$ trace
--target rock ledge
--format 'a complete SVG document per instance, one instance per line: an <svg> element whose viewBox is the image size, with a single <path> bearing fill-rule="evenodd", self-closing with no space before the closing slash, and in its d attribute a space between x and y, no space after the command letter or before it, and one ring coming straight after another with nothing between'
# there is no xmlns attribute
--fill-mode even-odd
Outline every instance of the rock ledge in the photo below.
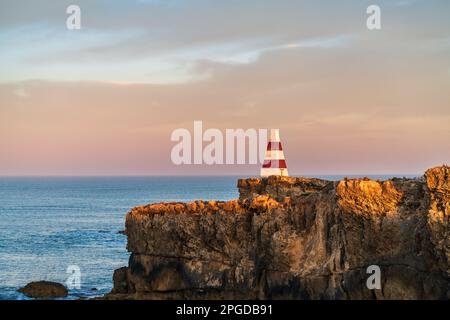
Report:
<svg viewBox="0 0 450 320"><path fill-rule="evenodd" d="M423 178L376 181L365 179L347 179L337 182L317 179L272 177L261 179L242 179L238 181L240 199L229 201L197 201L186 203L161 203L133 208L126 216L127 247L131 254L128 266L114 272L114 290L104 298L111 299L450 299L450 242L449 227L450 205L450 167L443 166L427 170ZM382 290L370 290L366 287L367 267L374 264L380 266Z"/></svg>

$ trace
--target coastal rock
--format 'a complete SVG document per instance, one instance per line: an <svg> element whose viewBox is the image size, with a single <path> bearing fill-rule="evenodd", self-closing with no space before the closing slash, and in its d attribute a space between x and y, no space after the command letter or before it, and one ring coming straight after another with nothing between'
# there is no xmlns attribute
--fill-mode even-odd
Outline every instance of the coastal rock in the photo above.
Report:
<svg viewBox="0 0 450 320"><path fill-rule="evenodd" d="M240 199L229 201L197 201L186 203L161 203L133 208L126 216L127 247L131 254L128 266L117 270L114 275L114 290L104 298L119 299L450 299L449 243L450 183L449 167L443 166L428 170L423 178L376 181L365 179L346 179L338 182L303 178L273 177L258 179L242 179L238 181ZM381 271L381 289L367 289L367 267L377 264Z"/></svg>
<svg viewBox="0 0 450 320"><path fill-rule="evenodd" d="M68 296L68 291L66 287L60 283L45 281L38 281L36 282L32 282L28 283L25 287L19 289L18 291L29 297L34 298L60 298Z"/></svg>
<svg viewBox="0 0 450 320"><path fill-rule="evenodd" d="M127 293L128 293L128 269L127 267L123 267L118 269L117 268L114 272L113 277L113 288L112 293L118 294Z"/></svg>
<svg viewBox="0 0 450 320"><path fill-rule="evenodd" d="M317 192L323 189L330 181L323 180L315 178L285 177L287 176L270 176L264 179L255 178L245 179L238 179L239 199L242 200L249 198L251 198L256 195L269 195L277 199L282 199L285 197L290 197L313 192Z"/></svg>

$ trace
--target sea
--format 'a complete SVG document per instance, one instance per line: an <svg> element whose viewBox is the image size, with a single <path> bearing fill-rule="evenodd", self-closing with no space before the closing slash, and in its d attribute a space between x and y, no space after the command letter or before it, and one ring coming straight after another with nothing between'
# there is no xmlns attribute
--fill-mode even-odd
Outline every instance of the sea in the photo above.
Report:
<svg viewBox="0 0 450 320"><path fill-rule="evenodd" d="M112 277L114 270L128 264L129 253L126 249L126 236L119 232L124 230L125 216L128 211L135 206L164 201L221 200L230 200L238 197L237 182L238 177L230 176L174 177L0 177L0 300L24 300L29 298L16 291L31 281L47 280L61 283L69 287L69 295L66 299L90 298L104 295L112 289ZM325 179L338 180L344 176L321 176ZM385 179L391 176L373 176L372 178Z"/></svg>

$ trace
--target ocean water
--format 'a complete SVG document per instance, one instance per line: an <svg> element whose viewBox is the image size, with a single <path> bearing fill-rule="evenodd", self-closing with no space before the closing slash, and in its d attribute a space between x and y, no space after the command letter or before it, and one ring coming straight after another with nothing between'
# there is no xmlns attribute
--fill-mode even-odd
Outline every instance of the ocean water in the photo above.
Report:
<svg viewBox="0 0 450 320"><path fill-rule="evenodd" d="M16 290L32 281L45 280L59 282L65 284L69 276L67 270L70 265L79 266L81 275L81 288L70 290L68 299L99 296L110 291L112 287L112 276L115 269L127 265L129 254L126 250L126 236L117 233L124 228L125 215L133 206L163 201L186 201L198 199L211 200L225 200L237 198L236 177L74 177L0 178L0 299L28 299Z"/></svg>
<svg viewBox="0 0 450 320"><path fill-rule="evenodd" d="M0 299L28 299L15 290L32 281L45 280L59 282L65 284L69 276L67 270L69 266L79 266L81 274L81 289L70 289L68 299L99 296L110 291L112 287L112 276L115 269L127 265L129 254L126 250L126 236L118 233L124 229L125 214L134 206L163 201L188 201L197 199L210 200L226 200L238 198L237 177L216 177L20 177L10 178L0 177ZM325 179L338 180L343 176L321 176ZM390 176L371 176L376 179L386 179Z"/></svg>

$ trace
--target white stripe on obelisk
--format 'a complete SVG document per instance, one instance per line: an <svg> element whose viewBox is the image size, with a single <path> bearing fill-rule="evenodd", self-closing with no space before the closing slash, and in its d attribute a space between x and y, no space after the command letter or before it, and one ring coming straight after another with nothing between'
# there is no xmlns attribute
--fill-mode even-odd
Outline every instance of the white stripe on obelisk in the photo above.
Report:
<svg viewBox="0 0 450 320"><path fill-rule="evenodd" d="M270 139L266 150L265 163L269 162L271 166L272 165L280 166L278 161L282 160L282 166L285 166L285 158L280 139L279 129L271 129ZM273 175L284 176L288 176L287 168L272 167L268 167L264 168L264 163L261 169L261 176L265 177ZM273 147L276 150L272 150Z"/></svg>
<svg viewBox="0 0 450 320"><path fill-rule="evenodd" d="M265 159L268 160L283 160L285 159L283 150L267 150Z"/></svg>
<svg viewBox="0 0 450 320"><path fill-rule="evenodd" d="M280 142L280 138L279 129L271 129L271 133L270 140L272 142Z"/></svg>

